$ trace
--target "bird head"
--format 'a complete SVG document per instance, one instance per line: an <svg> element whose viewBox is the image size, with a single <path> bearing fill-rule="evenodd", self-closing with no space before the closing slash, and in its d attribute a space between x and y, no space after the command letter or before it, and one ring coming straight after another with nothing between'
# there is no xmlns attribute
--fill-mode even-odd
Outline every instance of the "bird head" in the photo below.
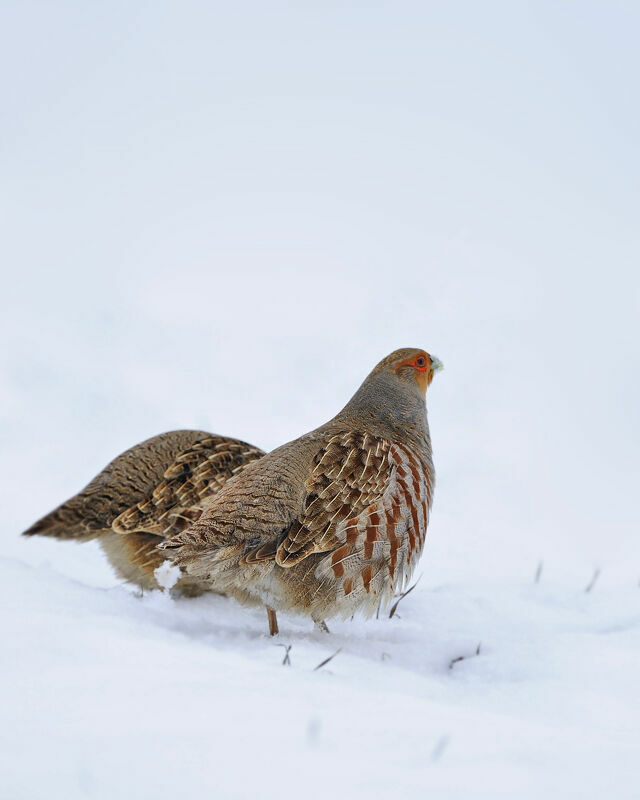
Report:
<svg viewBox="0 0 640 800"><path fill-rule="evenodd" d="M414 348L403 348L393 352L379 363L372 374L386 373L396 376L400 381L411 386L416 385L424 396L428 387L431 383L436 372L443 370L443 364L438 358L422 349Z"/></svg>
<svg viewBox="0 0 640 800"><path fill-rule="evenodd" d="M425 406L426 392L436 371L442 369L442 363L423 349L413 348L404 348L395 351L380 361L366 378L348 403L337 416L341 418L368 420L369 425L377 424L380 435L391 435L390 430L395 431L394 435L405 436L415 428L423 438L426 421Z"/></svg>

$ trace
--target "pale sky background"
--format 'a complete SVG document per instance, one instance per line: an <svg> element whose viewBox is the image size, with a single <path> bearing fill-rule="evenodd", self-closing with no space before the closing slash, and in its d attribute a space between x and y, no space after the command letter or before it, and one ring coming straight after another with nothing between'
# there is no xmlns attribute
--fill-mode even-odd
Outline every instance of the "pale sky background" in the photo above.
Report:
<svg viewBox="0 0 640 800"><path fill-rule="evenodd" d="M495 571L529 579L541 557L551 570L640 576L640 534L638 520L640 369L640 169L639 56L640 5L608 2L283 3L279 2L5 2L0 3L0 268L0 448L4 549L38 546L17 539L17 533L81 487L116 454L137 441L170 428L195 427L239 436L269 449L322 423L339 410L377 360L399 346L422 346L446 363L427 396L438 480L428 548L421 567L434 582L450 574Z"/></svg>

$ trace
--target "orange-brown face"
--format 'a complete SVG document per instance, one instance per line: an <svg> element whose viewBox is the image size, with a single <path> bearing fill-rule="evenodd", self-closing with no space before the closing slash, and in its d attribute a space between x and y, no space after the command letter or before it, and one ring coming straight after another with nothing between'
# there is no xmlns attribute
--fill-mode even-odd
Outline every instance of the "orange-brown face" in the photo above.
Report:
<svg viewBox="0 0 640 800"><path fill-rule="evenodd" d="M393 365L394 371L399 374L401 370L405 372L407 368L413 369L413 377L422 393L425 394L428 387L433 379L435 372L443 368L442 364L438 358L429 354L425 351L419 350L407 358L401 359Z"/></svg>

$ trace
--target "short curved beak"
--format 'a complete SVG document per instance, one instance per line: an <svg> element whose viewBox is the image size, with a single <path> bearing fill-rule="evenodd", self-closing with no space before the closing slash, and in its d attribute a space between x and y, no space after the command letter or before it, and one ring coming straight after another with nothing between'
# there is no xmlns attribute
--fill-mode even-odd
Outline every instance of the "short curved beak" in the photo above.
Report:
<svg viewBox="0 0 640 800"><path fill-rule="evenodd" d="M443 371L444 367L443 363L435 356L431 355L431 367L434 374L439 371Z"/></svg>

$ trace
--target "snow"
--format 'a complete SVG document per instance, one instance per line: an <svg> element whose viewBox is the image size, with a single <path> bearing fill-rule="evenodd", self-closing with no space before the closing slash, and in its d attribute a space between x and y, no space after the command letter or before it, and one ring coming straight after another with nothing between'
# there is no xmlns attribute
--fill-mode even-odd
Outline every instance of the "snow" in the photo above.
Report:
<svg viewBox="0 0 640 800"><path fill-rule="evenodd" d="M165 590L171 589L179 580L181 572L180 568L173 565L166 559L159 567L154 570L154 575L160 587Z"/></svg>
<svg viewBox="0 0 640 800"><path fill-rule="evenodd" d="M323 4L321 14L292 3L182 3L15 3L3 4L0 49L3 113L1 140L0 347L0 800L210 797L360 797L637 799L640 795L640 544L638 517L640 422L640 270L638 102L640 7L634 4L470 3ZM20 539L19 533L88 482L119 452L162 431L191 427L236 436L269 450L331 419L381 357L401 346L423 347L447 364L429 389L428 402L437 484L426 549L415 575L423 578L391 619L330 623L328 636L306 620L280 615L278 641L268 638L266 615L217 596L175 600L167 590L144 594L115 580L98 545Z"/></svg>
<svg viewBox="0 0 640 800"><path fill-rule="evenodd" d="M28 540L15 545L15 556L2 559L2 638L4 643L0 764L5 797L166 797L207 792L216 797L434 796L439 797L604 797L637 798L640 731L640 590L635 582L610 579L604 572L588 593L589 574L580 581L522 574L508 580L484 579L469 568L445 583L435 569L427 569L415 590L400 602L395 617L332 623L329 635L315 630L310 621L279 614L280 636L268 637L266 614L218 596L179 600L162 591L140 593L112 579L97 546ZM324 667L314 668L340 650ZM288 646L290 665L283 664Z"/></svg>

